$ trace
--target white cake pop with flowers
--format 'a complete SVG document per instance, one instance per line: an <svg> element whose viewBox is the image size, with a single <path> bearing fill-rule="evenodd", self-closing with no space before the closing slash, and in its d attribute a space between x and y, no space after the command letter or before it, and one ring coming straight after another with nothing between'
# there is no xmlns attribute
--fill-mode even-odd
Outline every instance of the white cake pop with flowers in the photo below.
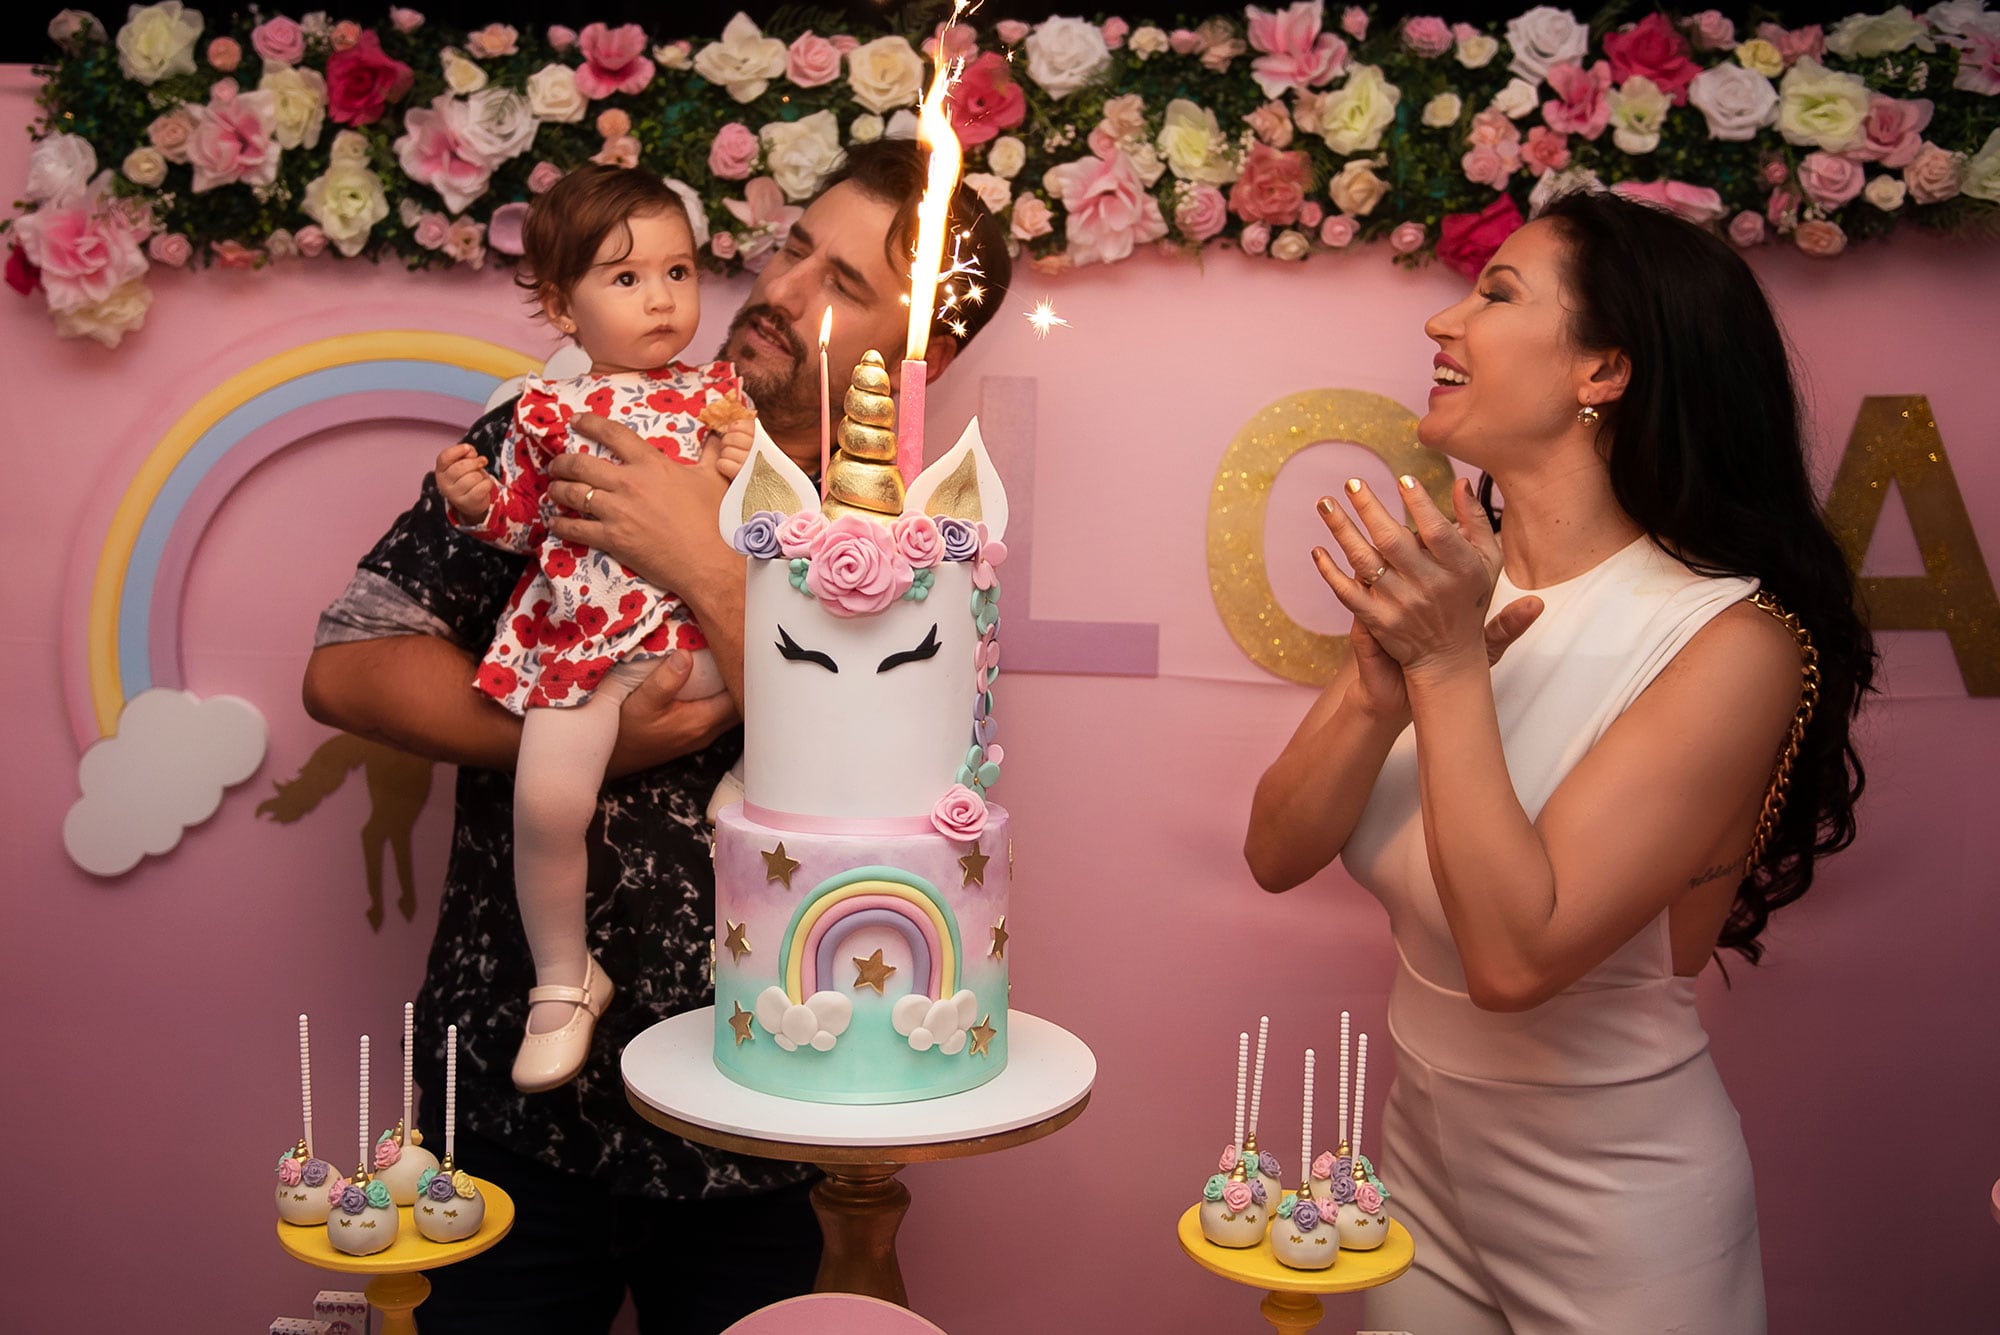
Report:
<svg viewBox="0 0 2000 1335"><path fill-rule="evenodd" d="M1323 1164L1316 1160L1310 1188L1315 1199L1332 1211L1343 1249L1372 1251L1388 1238L1388 1191L1376 1175L1374 1167L1361 1150L1368 1036L1360 1034L1357 1047L1351 1141L1349 1137L1346 1071L1347 1043L1347 1015L1343 1013L1341 1092L1340 1097L1341 1137L1339 1151Z"/></svg>
<svg viewBox="0 0 2000 1335"><path fill-rule="evenodd" d="M487 1201L476 1180L455 1165L455 1104L457 1027L448 1027L446 1089L445 1156L441 1164L424 1172L419 1180L418 1197L412 1209L413 1224L422 1236L434 1242L456 1242L475 1235L483 1224Z"/></svg>
<svg viewBox="0 0 2000 1335"><path fill-rule="evenodd" d="M280 1153L276 1168L275 1204L280 1218L287 1223L303 1226L324 1226L329 1212L327 1189L330 1180L338 1176L330 1163L313 1154L313 1119L308 1018L302 1013L299 1017L300 1070L304 1133L292 1148Z"/></svg>
<svg viewBox="0 0 2000 1335"><path fill-rule="evenodd" d="M1288 1194L1281 1203L1271 1224L1270 1241L1273 1255L1282 1264L1294 1269L1319 1270L1328 1268L1336 1262L1340 1248L1336 1221L1323 1217L1307 1186L1302 1186L1298 1192ZM1308 1047L1305 1054L1302 1130L1302 1164L1311 1156L1315 1052Z"/></svg>
<svg viewBox="0 0 2000 1335"><path fill-rule="evenodd" d="M337 1251L356 1256L372 1255L393 1245L399 1232L400 1216L386 1184L373 1179L368 1170L370 1149L367 1133L369 1122L369 1036L360 1039L360 1091L359 1136L360 1164L353 1179L335 1178L328 1184L327 1197L330 1211L326 1221L329 1244Z"/></svg>
<svg viewBox="0 0 2000 1335"><path fill-rule="evenodd" d="M1245 1154L1241 1148L1247 1136L1245 1103L1249 1072L1249 1034L1239 1033L1234 1131L1219 1160L1216 1171L1206 1181L1197 1214L1203 1236L1214 1245L1237 1249L1253 1247L1263 1242L1278 1197L1266 1187L1261 1175L1253 1170L1255 1154Z"/></svg>
<svg viewBox="0 0 2000 1335"><path fill-rule="evenodd" d="M422 1147L422 1138L412 1124L413 1098L413 1005L405 1002L403 1025L403 1090L402 1115L393 1128L383 1131L374 1144L372 1155L373 1177L387 1187L395 1204L408 1207L417 1201L422 1178L436 1170L438 1161L430 1151Z"/></svg>

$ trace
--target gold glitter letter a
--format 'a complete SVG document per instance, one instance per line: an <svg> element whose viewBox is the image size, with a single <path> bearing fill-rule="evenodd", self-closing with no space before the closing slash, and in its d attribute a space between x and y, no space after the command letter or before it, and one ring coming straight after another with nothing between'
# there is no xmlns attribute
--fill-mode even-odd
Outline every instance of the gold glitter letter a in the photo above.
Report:
<svg viewBox="0 0 2000 1335"><path fill-rule="evenodd" d="M1855 570L1869 625L1875 630L1941 630L1949 637L1967 692L1973 696L2000 696L2000 605L1926 396L1871 396L1864 399L1826 504L1826 516ZM1901 494L1926 569L1922 577L1866 577L1859 573L1881 514L1891 480Z"/></svg>

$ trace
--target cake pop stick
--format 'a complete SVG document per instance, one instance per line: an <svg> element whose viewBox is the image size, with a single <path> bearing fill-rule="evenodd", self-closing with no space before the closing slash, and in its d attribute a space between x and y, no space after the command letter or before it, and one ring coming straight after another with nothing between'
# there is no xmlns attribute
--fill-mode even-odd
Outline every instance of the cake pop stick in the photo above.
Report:
<svg viewBox="0 0 2000 1335"><path fill-rule="evenodd" d="M402 1115L399 1124L402 1146L409 1147L413 1121L413 1003L405 1002L403 1018L403 1086Z"/></svg>
<svg viewBox="0 0 2000 1335"><path fill-rule="evenodd" d="M370 1044L369 1036L363 1035L360 1040L360 1072L359 1081L360 1115L359 1122L360 1166L355 1176L359 1180L366 1180L371 1162L368 1138L369 1116L369 1078Z"/></svg>
<svg viewBox="0 0 2000 1335"><path fill-rule="evenodd" d="M1312 1123L1315 1053L1311 1047L1305 1050L1304 1069L1304 1086L1302 1120L1302 1153L1300 1157L1301 1173L1299 1197L1302 1201L1306 1199L1309 1180L1309 1166L1312 1160Z"/></svg>
<svg viewBox="0 0 2000 1335"><path fill-rule="evenodd" d="M1361 1166L1363 1122L1368 1036L1364 1033L1358 1034L1354 1099L1352 1152L1354 1157L1355 1175L1358 1181L1363 1177Z"/></svg>
<svg viewBox="0 0 2000 1335"><path fill-rule="evenodd" d="M1248 1128L1253 1137L1259 1123L1259 1112L1261 1101L1261 1088L1264 1070L1269 1022L1269 1016L1260 1016L1255 1062L1252 1076Z"/></svg>
<svg viewBox="0 0 2000 1335"><path fill-rule="evenodd" d="M454 1164L456 1071L456 1025L448 1025L446 1109L445 1114L445 1147L444 1164L449 1165Z"/></svg>
<svg viewBox="0 0 2000 1335"><path fill-rule="evenodd" d="M298 1020L300 1062L303 1116L303 1135L308 1158L313 1157L312 1103L311 1088L308 1019L306 1014L301 1013Z"/></svg>
<svg viewBox="0 0 2000 1335"><path fill-rule="evenodd" d="M1338 1090L1338 1139L1336 1152L1342 1154L1347 1152L1349 1144L1349 1071L1350 1037L1350 1013L1344 1010L1340 1014L1340 1044Z"/></svg>
<svg viewBox="0 0 2000 1335"><path fill-rule="evenodd" d="M1231 1144L1240 1147L1244 1139L1245 1127L1245 1102L1248 1074L1248 1033L1239 1033L1234 1132Z"/></svg>

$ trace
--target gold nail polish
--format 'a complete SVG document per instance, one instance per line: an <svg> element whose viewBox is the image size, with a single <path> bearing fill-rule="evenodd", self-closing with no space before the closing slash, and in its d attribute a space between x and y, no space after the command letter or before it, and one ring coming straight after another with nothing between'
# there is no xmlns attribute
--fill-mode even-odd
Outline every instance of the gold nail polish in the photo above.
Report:
<svg viewBox="0 0 2000 1335"><path fill-rule="evenodd" d="M1402 488L1406 490L1414 490L1417 484L1413 476L1405 474L1400 476L1398 480Z"/></svg>
<svg viewBox="0 0 2000 1335"><path fill-rule="evenodd" d="M1357 495L1361 492L1362 485L1361 481L1357 478L1349 478L1345 484L1346 490L1351 494Z"/></svg>
<svg viewBox="0 0 2000 1335"><path fill-rule="evenodd" d="M1322 497L1316 502L1316 507L1322 515L1331 515L1335 508L1335 502L1329 497Z"/></svg>

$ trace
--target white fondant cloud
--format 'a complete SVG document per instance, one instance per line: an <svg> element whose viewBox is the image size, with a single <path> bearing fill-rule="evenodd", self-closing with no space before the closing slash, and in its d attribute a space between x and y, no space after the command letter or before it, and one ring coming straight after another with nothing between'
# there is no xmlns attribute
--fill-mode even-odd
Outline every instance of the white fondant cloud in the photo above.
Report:
<svg viewBox="0 0 2000 1335"><path fill-rule="evenodd" d="M913 1050L923 1052L934 1046L947 1055L954 1055L965 1048L969 1032L977 1017L977 999L972 991L962 989L950 998L937 1000L915 993L900 998L892 1009L892 1023L896 1030L907 1038Z"/></svg>
<svg viewBox="0 0 2000 1335"><path fill-rule="evenodd" d="M779 1047L789 1052L808 1045L818 1051L830 1051L852 1021L852 1000L838 991L821 991L813 994L802 1004L793 1003L781 988L772 985L760 993L754 1008L758 1024L771 1034Z"/></svg>

